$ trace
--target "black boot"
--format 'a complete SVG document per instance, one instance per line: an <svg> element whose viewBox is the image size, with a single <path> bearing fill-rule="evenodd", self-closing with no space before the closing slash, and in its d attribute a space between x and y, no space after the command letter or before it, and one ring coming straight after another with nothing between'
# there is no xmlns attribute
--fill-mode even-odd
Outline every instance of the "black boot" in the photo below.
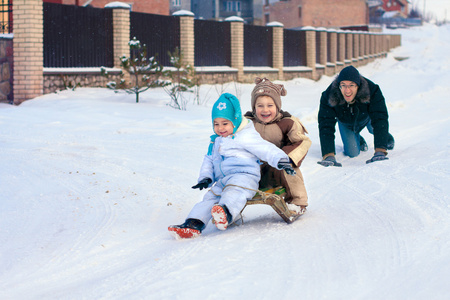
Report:
<svg viewBox="0 0 450 300"><path fill-rule="evenodd" d="M360 146L359 144L360 150L364 152L368 150L368 146L365 140L361 135L360 138Z"/></svg>
<svg viewBox="0 0 450 300"><path fill-rule="evenodd" d="M387 150L393 150L395 145L395 141L392 135L390 133L389 135L387 145Z"/></svg>
<svg viewBox="0 0 450 300"><path fill-rule="evenodd" d="M168 230L178 239L198 237L201 233L201 232L206 226L201 220L188 218L184 223L180 225L173 225L169 226Z"/></svg>

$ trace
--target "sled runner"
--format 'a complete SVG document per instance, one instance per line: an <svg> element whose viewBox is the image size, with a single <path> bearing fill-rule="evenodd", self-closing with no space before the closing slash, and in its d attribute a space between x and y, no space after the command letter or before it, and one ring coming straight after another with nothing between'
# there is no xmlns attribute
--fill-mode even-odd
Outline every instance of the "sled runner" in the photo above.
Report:
<svg viewBox="0 0 450 300"><path fill-rule="evenodd" d="M287 223L289 224L295 221L300 215L288 209L286 202L284 200L284 196L286 195L286 191L284 187L280 186L279 187L266 189L258 190L256 194L252 199L247 201L246 205L243 210L249 205L262 204L270 205L283 219Z"/></svg>

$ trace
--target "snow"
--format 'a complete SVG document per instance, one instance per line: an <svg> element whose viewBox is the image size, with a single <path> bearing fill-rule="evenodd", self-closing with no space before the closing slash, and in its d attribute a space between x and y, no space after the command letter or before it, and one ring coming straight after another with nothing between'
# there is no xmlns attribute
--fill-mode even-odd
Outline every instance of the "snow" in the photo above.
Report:
<svg viewBox="0 0 450 300"><path fill-rule="evenodd" d="M167 105L169 98L162 89L150 90L142 94L137 104L134 95L120 94L101 88L79 88L42 96L17 106L0 103L0 299L449 299L450 257L450 155L450 102L448 98L450 91L450 26L425 25L421 27L391 31L402 34L402 46L393 50L386 59L380 59L359 68L362 74L379 84L387 100L390 116L390 130L396 139L396 148L389 153L389 160L366 165L365 161L373 155L373 139L366 129L362 132L371 149L356 158L344 157L339 135L336 140L339 161L343 168L325 168L315 163L321 158L317 124L317 113L320 94L334 78L324 77L319 81L300 79L282 82L289 93L283 99L283 108L301 119L307 128L313 144L301 168L309 195L309 210L295 223L288 225L268 206L254 205L244 209L244 224L219 231L210 223L199 238L177 242L167 231L168 225L181 223L205 191L192 190L212 132L210 116L211 106L223 91L234 93L241 99L243 112L249 109L252 84L203 85L200 90L201 105L188 104L186 111L176 110ZM393 57L410 57L400 62Z"/></svg>
<svg viewBox="0 0 450 300"><path fill-rule="evenodd" d="M116 8L131 9L131 5L126 3L120 2L111 2L107 4L106 3L105 8Z"/></svg>
<svg viewBox="0 0 450 300"><path fill-rule="evenodd" d="M180 10L175 12L171 15L176 16L195 16L195 14L193 12L185 10Z"/></svg>

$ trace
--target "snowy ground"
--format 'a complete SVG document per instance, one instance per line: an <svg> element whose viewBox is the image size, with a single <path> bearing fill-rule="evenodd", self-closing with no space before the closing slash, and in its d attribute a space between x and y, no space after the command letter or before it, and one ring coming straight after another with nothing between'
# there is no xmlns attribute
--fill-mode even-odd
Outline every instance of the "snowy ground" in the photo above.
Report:
<svg viewBox="0 0 450 300"><path fill-rule="evenodd" d="M283 98L283 108L301 119L309 131L313 144L302 168L310 200L309 210L300 220L288 226L268 205L249 206L244 212L245 223L220 233L211 223L200 238L176 242L167 231L168 225L181 223L195 203L201 200L203 192L191 189L196 182L200 165L211 135L210 107L223 89L239 96L244 112L250 108L250 92L254 85L201 86L202 105L189 105L186 111L178 111L166 105L169 98L161 89L146 92L137 105L132 95L115 94L107 89L84 88L43 96L18 106L0 105L0 299L449 299L450 257L450 133L450 27L427 26L394 32L403 34L403 46L392 51L387 57L360 68L361 73L380 85L388 103L391 131L396 139L396 149L389 153L389 160L366 165L373 152L373 139L367 131L362 131L371 149L354 159L343 156L341 140L337 138L338 161L343 164L343 168L325 168L315 163L321 158L317 124L317 112L320 94L333 79L327 76L317 82L301 79L284 82L289 95ZM408 60L396 61L393 56L409 56Z"/></svg>

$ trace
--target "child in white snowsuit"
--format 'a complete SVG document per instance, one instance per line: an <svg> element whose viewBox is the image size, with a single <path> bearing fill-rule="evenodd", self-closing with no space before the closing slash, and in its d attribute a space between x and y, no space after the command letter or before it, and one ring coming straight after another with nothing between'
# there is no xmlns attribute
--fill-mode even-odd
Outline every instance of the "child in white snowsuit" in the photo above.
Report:
<svg viewBox="0 0 450 300"><path fill-rule="evenodd" d="M192 187L201 189L211 187L204 197L202 201L196 204L191 211L183 224L170 226L168 229L178 238L189 238L198 236L212 217L216 226L220 230L225 230L236 218L245 206L247 201L253 197L258 187L260 176L260 160L265 161L273 167L280 170L284 169L289 174L294 175L295 173L289 161L289 157L280 149L273 144L264 140L255 129L253 123L242 117L239 101L235 96L227 93L221 95L213 106L212 113L213 127L215 134L211 136L211 140L207 154L204 158L199 175L198 184Z"/></svg>

